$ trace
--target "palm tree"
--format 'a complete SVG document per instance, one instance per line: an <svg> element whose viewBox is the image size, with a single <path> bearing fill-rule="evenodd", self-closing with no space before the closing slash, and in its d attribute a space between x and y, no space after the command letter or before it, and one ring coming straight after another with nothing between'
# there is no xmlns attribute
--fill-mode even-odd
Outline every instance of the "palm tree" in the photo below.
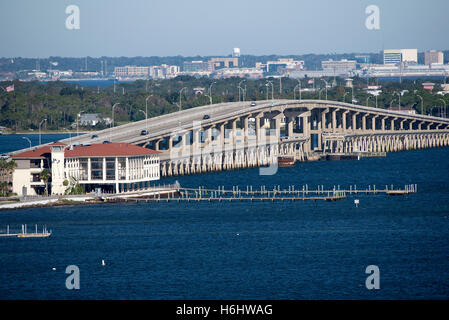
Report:
<svg viewBox="0 0 449 320"><path fill-rule="evenodd" d="M51 177L51 174L49 170L45 169L40 173L40 177L45 183L45 193L47 197L48 195L48 183Z"/></svg>

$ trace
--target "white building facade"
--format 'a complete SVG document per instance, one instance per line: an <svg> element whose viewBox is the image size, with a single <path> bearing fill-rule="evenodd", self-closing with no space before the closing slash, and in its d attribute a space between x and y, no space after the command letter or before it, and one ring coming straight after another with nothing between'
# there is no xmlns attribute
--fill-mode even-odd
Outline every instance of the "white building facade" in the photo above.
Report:
<svg viewBox="0 0 449 320"><path fill-rule="evenodd" d="M104 192L113 193L118 193L141 190L149 187L151 181L159 180L160 176L159 152L149 149L125 143L115 143L74 146L67 146L61 143L55 143L47 146L17 154L12 157L18 165L13 174L13 191L19 195L29 195L44 194L45 184L40 175L45 168L51 173L51 180L49 184L49 190L51 194L58 195L68 193L73 186L79 184L88 192L100 189Z"/></svg>

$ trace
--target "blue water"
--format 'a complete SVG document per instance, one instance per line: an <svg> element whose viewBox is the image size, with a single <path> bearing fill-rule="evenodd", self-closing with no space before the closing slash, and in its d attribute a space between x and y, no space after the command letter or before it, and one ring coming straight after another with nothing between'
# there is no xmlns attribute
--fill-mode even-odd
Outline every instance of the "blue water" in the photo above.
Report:
<svg viewBox="0 0 449 320"><path fill-rule="evenodd" d="M378 187L392 184L397 187L410 183L418 183L418 193L407 197L398 197L357 195L338 202L280 202L184 203L112 204L0 211L0 228L3 233L7 223L19 230L21 223L45 225L54 232L49 239L0 239L0 299L264 299L449 299L449 149L441 148L388 154L387 158L366 159L355 161L298 163L294 168L281 168L274 176L260 176L258 169L244 170L162 179L161 184L177 180L184 186L254 186L294 185L325 186L357 184L358 188L370 184ZM77 265L80 270L80 290L67 290L65 268L69 265ZM365 268L369 265L377 265L380 270L380 290L367 290ZM353 203L356 198L361 201L357 209ZM100 266L103 258L107 266Z"/></svg>
<svg viewBox="0 0 449 320"><path fill-rule="evenodd" d="M24 137L28 138L31 142L32 147L39 145L39 134L13 134L9 135L0 135L0 154L22 149L29 148L30 144L28 140L23 138ZM47 143L54 142L63 139L68 138L70 134L41 134L41 143ZM76 133L71 135L76 137Z"/></svg>

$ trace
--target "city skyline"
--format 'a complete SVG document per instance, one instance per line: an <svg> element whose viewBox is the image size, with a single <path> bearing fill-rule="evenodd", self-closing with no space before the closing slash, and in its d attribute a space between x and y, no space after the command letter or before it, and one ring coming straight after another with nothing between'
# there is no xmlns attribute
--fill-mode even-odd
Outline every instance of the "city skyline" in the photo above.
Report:
<svg viewBox="0 0 449 320"><path fill-rule="evenodd" d="M430 4L417 1L347 1L343 4L330 1L319 1L312 3L281 0L274 4L265 0L256 2L248 1L242 3L234 0L221 3L199 0L187 3L176 1L153 1L149 3L138 0L126 4L115 1L63 1L56 3L49 1L34 2L22 0L12 3L0 3L0 25L4 31L0 56L33 58L56 56L72 57L167 56L221 56L230 54L233 47L240 47L243 55L259 55L326 54L356 52L365 53L381 51L388 48L416 48L421 52L432 49L446 50L449 46L440 36L449 24L443 13L448 11L449 5L446 1L436 0ZM365 24L369 16L366 11L371 4L379 7L379 29L369 30ZM79 29L67 29L66 22L72 12L66 13L67 8L72 5L79 7Z"/></svg>

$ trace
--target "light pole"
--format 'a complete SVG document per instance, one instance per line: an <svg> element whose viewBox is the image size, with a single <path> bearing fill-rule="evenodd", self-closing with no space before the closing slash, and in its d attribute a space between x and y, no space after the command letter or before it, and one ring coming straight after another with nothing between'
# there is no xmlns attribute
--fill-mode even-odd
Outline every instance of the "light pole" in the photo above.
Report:
<svg viewBox="0 0 449 320"><path fill-rule="evenodd" d="M40 122L39 127L39 145L41 145L41 127L42 123L47 121L47 119L44 119Z"/></svg>
<svg viewBox="0 0 449 320"><path fill-rule="evenodd" d="M148 130L148 116L147 118L148 111L147 109L148 99L152 96L154 95L152 94L148 96L147 96L145 100L146 108L145 114L146 118L146 122L147 132Z"/></svg>
<svg viewBox="0 0 449 320"><path fill-rule="evenodd" d="M27 137L22 137L22 138L27 140L28 141L30 146L30 151L32 147L32 145L31 140Z"/></svg>
<svg viewBox="0 0 449 320"><path fill-rule="evenodd" d="M146 130L148 133L148 126L147 117L147 113L144 111L139 109L138 111L144 113L146 120Z"/></svg>
<svg viewBox="0 0 449 320"><path fill-rule="evenodd" d="M115 127L114 126L114 108L121 103L115 103L112 107L112 117L111 128Z"/></svg>
<svg viewBox="0 0 449 320"><path fill-rule="evenodd" d="M299 101L301 101L301 83L299 79L298 81L298 85L295 86L294 91L294 100L296 100L296 94L295 96L296 92L296 88L299 87Z"/></svg>
<svg viewBox="0 0 449 320"><path fill-rule="evenodd" d="M209 87L209 94L210 102L211 106L213 101L212 100L211 89L213 85L213 84L217 83L215 81L211 83Z"/></svg>
<svg viewBox="0 0 449 320"><path fill-rule="evenodd" d="M366 104L367 108L369 106L368 103L370 97L371 99L371 96L368 96L366 100Z"/></svg>
<svg viewBox="0 0 449 320"><path fill-rule="evenodd" d="M241 90L243 90L243 88L241 88L241 83L246 81L247 80L243 80L241 81L240 81L238 85L239 93L239 103L241 100Z"/></svg>
<svg viewBox="0 0 449 320"><path fill-rule="evenodd" d="M422 96L418 95L416 95L420 98L421 102L421 114L423 114L423 100Z"/></svg>
<svg viewBox="0 0 449 320"><path fill-rule="evenodd" d="M390 108L392 108L392 104L395 100L394 98L390 103Z"/></svg>
<svg viewBox="0 0 449 320"><path fill-rule="evenodd" d="M270 84L272 88L271 92L272 98L273 101L274 99L274 87L272 81L267 81L267 88L269 83ZM268 92L267 90L267 94L268 96Z"/></svg>
<svg viewBox="0 0 449 320"><path fill-rule="evenodd" d="M180 111L182 110L182 91L185 89L187 89L187 87L184 87L180 90L179 95L179 104L177 104L179 108L179 112Z"/></svg>
<svg viewBox="0 0 449 320"><path fill-rule="evenodd" d="M325 100L327 100L327 90L328 82L326 80L322 79L321 80L325 82L325 98L326 96Z"/></svg>
<svg viewBox="0 0 449 320"><path fill-rule="evenodd" d="M444 116L442 117L446 118L446 104L445 100L444 100L440 98L439 100L441 100L444 104Z"/></svg>
<svg viewBox="0 0 449 320"><path fill-rule="evenodd" d="M348 93L347 94L346 90L343 96L343 102L345 102L345 97Z"/></svg>
<svg viewBox="0 0 449 320"><path fill-rule="evenodd" d="M401 111L401 107L400 98L401 94L398 92L396 92L394 93L398 95L398 101L399 111Z"/></svg>

